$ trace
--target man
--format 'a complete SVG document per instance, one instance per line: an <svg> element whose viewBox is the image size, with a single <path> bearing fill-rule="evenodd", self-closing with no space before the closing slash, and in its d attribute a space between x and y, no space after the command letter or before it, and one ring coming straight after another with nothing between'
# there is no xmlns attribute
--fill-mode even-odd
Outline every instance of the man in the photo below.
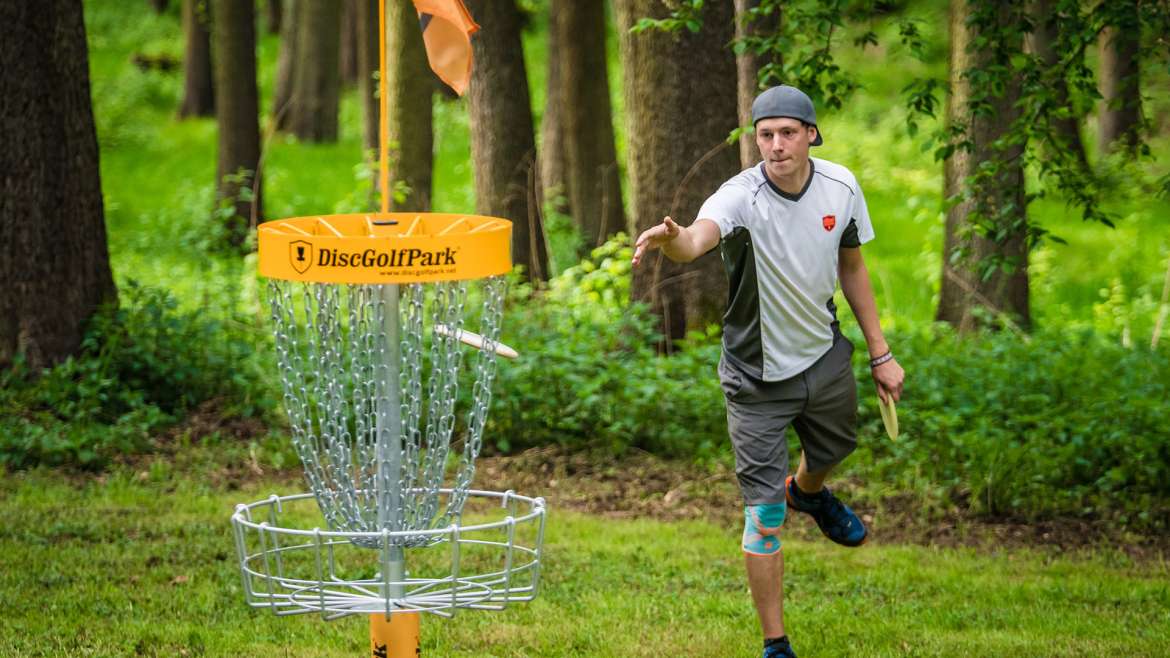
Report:
<svg viewBox="0 0 1170 658"><path fill-rule="evenodd" d="M792 86L776 86L758 95L751 111L762 162L729 179L704 203L692 225L682 227L669 218L638 236L633 262L636 267L648 250L659 249L674 262L689 262L719 245L730 284L719 373L727 404L728 429L736 458L736 474L745 500L743 546L748 580L765 639L764 658L795 657L783 625L782 590L783 563L779 534L788 507L811 515L827 538L846 546L860 546L868 536L865 524L823 484L830 470L855 449L857 391L850 363L853 346L839 331L833 296L838 282L866 338L877 393L883 402L900 399L904 375L881 333L874 297L860 247L874 236L865 200L853 174L843 166L809 156L809 147L822 144L813 104L807 95ZM796 476L788 476L787 426L793 425L803 447Z"/></svg>

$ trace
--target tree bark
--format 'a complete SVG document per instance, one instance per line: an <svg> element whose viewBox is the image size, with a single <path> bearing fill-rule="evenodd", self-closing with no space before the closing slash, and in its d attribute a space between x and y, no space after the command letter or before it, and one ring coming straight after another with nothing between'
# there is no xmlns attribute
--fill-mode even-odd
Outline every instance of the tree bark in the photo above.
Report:
<svg viewBox="0 0 1170 658"><path fill-rule="evenodd" d="M946 215L941 293L936 318L966 331L978 327L986 316L980 309L1009 319L1022 328L1030 326L1026 205L1021 145L1003 147L996 144L1020 113L1014 106L1019 94L1018 82L1008 83L1000 96L991 98L992 113L974 117L968 108L973 94L967 71L984 70L1002 63L1003 55L1019 51L1023 44L1004 44L970 51L969 46L977 35L967 23L969 0L956 0L951 7L950 95L947 104L947 122L965 127L967 139L973 144L970 150L957 149L944 163L944 198L950 198L962 194L966 185L973 184L971 194L949 209ZM988 277L980 272L990 258L998 258L1014 264L1011 273L997 267ZM989 163L1001 168L994 177L973 183L967 179ZM1008 236L998 243L984 236L988 228L976 225L995 220L997 230L1003 229ZM999 21L1015 20L1010 12L1001 10ZM987 219L1006 212L1006 216L993 220Z"/></svg>
<svg viewBox="0 0 1170 658"><path fill-rule="evenodd" d="M79 350L85 324L102 303L116 302L116 292L109 261L99 169L99 154L91 103L88 57L82 6L80 0L46 0L34 3L17 0L1 0L0 9L0 113L0 227L5 249L0 265L0 367L8 367L21 354L33 372L54 365Z"/></svg>
<svg viewBox="0 0 1170 658"><path fill-rule="evenodd" d="M615 148L606 61L604 2L567 2L560 9L558 20L560 68L559 74L563 94L564 144L572 212L583 238L586 251L601 244L612 235L627 230L622 204L620 177Z"/></svg>
<svg viewBox="0 0 1170 658"><path fill-rule="evenodd" d="M737 122L736 67L734 55L727 45L733 38L733 8L731 3L709 3L703 11L703 27L697 35L684 30L674 35L653 30L631 35L630 29L640 17L664 18L668 10L660 0L619 0L615 3L620 35L626 112L632 208L636 234L660 222L665 214L685 225L693 221L703 201L739 169L738 150L726 144L726 138ZM666 351L671 348L670 340L682 338L688 329L705 329L707 325L719 322L726 302L726 279L720 257L714 250L690 264L676 265L657 252L633 272L631 295L634 300L647 302L662 320Z"/></svg>
<svg viewBox="0 0 1170 658"><path fill-rule="evenodd" d="M736 56L737 74L737 99L739 123L740 127L752 125L751 114L752 103L760 91L759 76L760 70L767 61L774 61L776 65L780 64L778 58L765 60L753 52L745 50L742 54ZM748 11L759 5L759 0L735 0L735 39L739 40L755 36L760 36L780 30L780 8L767 21L761 18L754 21L748 21ZM742 134L739 141L740 164L743 169L762 161L756 144L753 130Z"/></svg>
<svg viewBox="0 0 1170 658"><path fill-rule="evenodd" d="M228 240L233 245L242 244L248 226L254 226L263 216L261 193L256 181L259 176L260 140L259 133L255 46L255 19L253 3L236 0L214 0L213 10L216 84L218 92L217 116L219 121L217 171L217 203L227 200L235 206L235 215L228 219Z"/></svg>
<svg viewBox="0 0 1170 658"><path fill-rule="evenodd" d="M288 130L291 123L296 62L299 58L299 29L305 0L284 0L280 34L280 48L274 85L273 106L274 125L277 130Z"/></svg>
<svg viewBox="0 0 1170 658"><path fill-rule="evenodd" d="M1063 54L1056 52L1053 45L1056 41L1058 26L1057 20L1058 16L1054 13L1053 0L1031 0L1030 11L1034 27L1028 39L1028 45L1045 67L1052 68L1058 64ZM1069 116L1052 119L1054 127L1061 144L1057 147L1072 153L1083 166L1087 166L1087 158L1080 132L1079 118L1072 106L1067 83L1063 78L1050 80L1055 97L1052 105L1062 111L1068 110Z"/></svg>
<svg viewBox="0 0 1170 658"><path fill-rule="evenodd" d="M481 28L472 39L474 63L469 89L472 157L474 165L477 208L480 214L502 217L513 221L512 251L514 263L523 267L529 281L546 280L549 276L547 251L539 204L532 113L520 35L522 18L514 0L470 0L466 5Z"/></svg>
<svg viewBox="0 0 1170 658"><path fill-rule="evenodd" d="M570 195L566 173L567 168L564 141L564 96L561 78L561 57L557 55L561 50L559 31L559 17L563 7L574 0L549 0L548 47L545 109L541 121L541 135L539 156L541 189L540 200L558 213L569 214L571 210Z"/></svg>
<svg viewBox="0 0 1170 658"><path fill-rule="evenodd" d="M356 84L358 80L359 59L358 38L359 31L357 3L365 0L341 0L341 30L339 42L339 73L342 81L346 84Z"/></svg>
<svg viewBox="0 0 1170 658"><path fill-rule="evenodd" d="M1140 71L1139 48L1141 34L1137 3L1133 0L1124 0L1131 10L1116 13L1117 24L1108 26L1102 31L1100 39L1100 89L1102 97L1099 113L1098 145L1100 153L1108 153L1117 149L1132 150L1138 145L1141 125Z"/></svg>
<svg viewBox="0 0 1170 658"><path fill-rule="evenodd" d="M265 14L267 31L271 34L279 34L281 31L283 15L282 0L266 0L265 7Z"/></svg>
<svg viewBox="0 0 1170 658"><path fill-rule="evenodd" d="M184 95L178 111L179 119L194 116L206 117L215 115L214 89L209 29L209 12L210 6L208 0L182 0L182 22L185 39L184 86Z"/></svg>
<svg viewBox="0 0 1170 658"><path fill-rule="evenodd" d="M358 0L357 6L359 37L359 71L358 86L363 112L363 149L376 151L379 147L379 102L377 97L378 81L374 74L380 70L379 51L379 0Z"/></svg>
<svg viewBox="0 0 1170 658"><path fill-rule="evenodd" d="M294 65L293 101L290 108L289 131L301 139L312 142L336 142L338 135L338 116L340 93L339 58L340 23L341 15L338 0L297 0L303 6L297 30L297 57Z"/></svg>
<svg viewBox="0 0 1170 658"><path fill-rule="evenodd" d="M417 13L411 3L389 2L387 6L387 21L389 28L387 36L389 128L390 160L390 181L404 181L409 189L408 197L400 203L391 200L393 210L429 211L431 207L433 156L432 103L432 83L428 74L429 68Z"/></svg>

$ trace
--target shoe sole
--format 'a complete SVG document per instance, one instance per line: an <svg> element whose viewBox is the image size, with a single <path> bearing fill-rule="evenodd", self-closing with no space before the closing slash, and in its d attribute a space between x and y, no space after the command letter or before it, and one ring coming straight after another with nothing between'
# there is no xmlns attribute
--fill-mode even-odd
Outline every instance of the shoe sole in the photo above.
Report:
<svg viewBox="0 0 1170 658"><path fill-rule="evenodd" d="M818 523L818 528L827 539L841 546L853 548L863 546L868 540L868 528L866 528L866 532L860 541L853 543L846 543L835 540L826 533ZM795 507L795 503L791 493L794 476L787 476L785 488L786 502L790 508L803 513L810 513ZM785 523L788 521L786 517Z"/></svg>

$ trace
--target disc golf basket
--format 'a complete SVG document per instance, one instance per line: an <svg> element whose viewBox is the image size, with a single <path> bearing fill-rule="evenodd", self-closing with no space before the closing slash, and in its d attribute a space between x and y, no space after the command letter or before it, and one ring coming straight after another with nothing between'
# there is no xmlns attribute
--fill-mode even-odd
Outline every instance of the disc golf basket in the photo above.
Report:
<svg viewBox="0 0 1170 658"><path fill-rule="evenodd" d="M246 603L282 615L317 613L330 620L357 614L370 615L372 656L395 657L418 656L420 613L449 616L461 608L496 610L537 596L545 520L544 500L513 493L470 489L486 422L498 356L517 356L499 341L507 272L511 269L511 223L503 219L470 215L388 212L385 200L380 213L291 218L264 223L258 228L260 273L267 278L277 360L292 437L311 491L238 505L231 520ZM385 136L382 161L383 190L388 188Z"/></svg>

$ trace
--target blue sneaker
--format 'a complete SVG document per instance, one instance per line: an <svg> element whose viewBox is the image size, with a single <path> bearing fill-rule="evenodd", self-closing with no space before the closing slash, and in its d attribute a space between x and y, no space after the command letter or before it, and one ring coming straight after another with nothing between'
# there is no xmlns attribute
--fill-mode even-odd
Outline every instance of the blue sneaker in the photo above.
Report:
<svg viewBox="0 0 1170 658"><path fill-rule="evenodd" d="M796 658L796 655L788 642L782 642L765 647L763 654L763 658Z"/></svg>
<svg viewBox="0 0 1170 658"><path fill-rule="evenodd" d="M861 546L867 539L867 530L860 518L825 487L817 494L807 494L797 489L793 476L788 476L786 483L786 496L788 507L806 513L813 517L823 534L836 543L849 547Z"/></svg>

